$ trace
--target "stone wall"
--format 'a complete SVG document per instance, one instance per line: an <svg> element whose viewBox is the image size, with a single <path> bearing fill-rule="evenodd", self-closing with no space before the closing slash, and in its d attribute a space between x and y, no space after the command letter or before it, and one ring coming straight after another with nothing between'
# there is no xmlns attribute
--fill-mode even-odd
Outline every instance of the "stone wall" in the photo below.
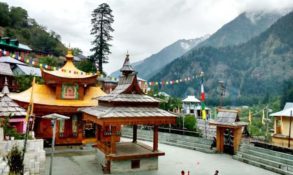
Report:
<svg viewBox="0 0 293 175"><path fill-rule="evenodd" d="M141 158L139 159L140 163L140 167L138 168L131 168L131 160L111 161L111 173L124 173L131 172L144 171L157 170L158 168L158 157L154 157L152 158Z"/></svg>
<svg viewBox="0 0 293 175"><path fill-rule="evenodd" d="M212 125L209 125L209 120L206 121L201 119L197 119L197 128L201 131L202 135L204 138L213 139L213 137L216 137L216 126Z"/></svg>
<svg viewBox="0 0 293 175"><path fill-rule="evenodd" d="M46 161L45 153L43 145L43 140L41 139L36 139L34 140L28 140L25 154L24 161L25 172L29 172L30 175L34 175L45 174L45 159ZM24 140L0 140L0 154L1 152L0 159L0 174L2 175L1 172L5 174L7 170L7 163L4 162L3 159L9 152L15 144L21 150L23 150Z"/></svg>

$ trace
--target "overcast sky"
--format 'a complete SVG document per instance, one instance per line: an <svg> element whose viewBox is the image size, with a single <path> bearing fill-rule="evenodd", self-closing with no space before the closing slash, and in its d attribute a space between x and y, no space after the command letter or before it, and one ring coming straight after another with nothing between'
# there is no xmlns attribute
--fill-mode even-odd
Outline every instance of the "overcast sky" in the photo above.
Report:
<svg viewBox="0 0 293 175"><path fill-rule="evenodd" d="M234 18L244 11L251 10L275 10L292 8L293 4L293 0L103 0L5 0L0 0L2 2L6 2L11 6L20 6L27 10L30 17L35 19L41 26L46 26L48 30L52 30L61 35L62 41L66 46L76 47L81 48L86 55L90 53L92 36L90 35L91 25L91 12L100 4L104 2L108 3L113 11L114 19L113 28L114 28L112 45L111 49L112 53L109 57L109 63L104 66L107 73L110 73L120 68L124 60L126 52L129 50L131 63L145 58L159 51L163 48L179 39L188 39L200 37L206 34L211 34L218 30L220 27Z"/></svg>

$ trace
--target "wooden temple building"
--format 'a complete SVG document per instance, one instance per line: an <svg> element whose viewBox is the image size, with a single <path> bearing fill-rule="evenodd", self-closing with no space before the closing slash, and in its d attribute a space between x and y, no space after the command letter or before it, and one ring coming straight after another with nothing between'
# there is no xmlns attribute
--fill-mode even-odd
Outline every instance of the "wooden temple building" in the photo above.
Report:
<svg viewBox="0 0 293 175"><path fill-rule="evenodd" d="M215 120L211 120L208 125L212 125L216 126L216 148L217 152L223 153L223 152L231 154L235 154L238 150L241 142L242 134L244 127L248 124L245 122L241 122L240 120L239 111L237 110L217 109L218 110L217 117Z"/></svg>
<svg viewBox="0 0 293 175"><path fill-rule="evenodd" d="M120 71L122 72L117 87L110 94L98 98L99 106L95 107L85 108L80 109L83 113L83 120L94 122L97 126L97 158L103 169L104 173L113 173L132 172L146 170L153 170L158 169L158 156L164 155L164 152L158 151L158 126L166 124L176 124L176 116L159 108L159 101L149 96L145 95L139 86L136 73L130 64L129 59L129 55L127 54L124 64ZM137 141L137 125L149 125L153 126L153 146L148 146ZM121 128L126 125L129 125L133 127L133 138L131 142L120 142Z"/></svg>
<svg viewBox="0 0 293 175"><path fill-rule="evenodd" d="M96 85L97 74L89 74L78 69L77 69L73 63L73 56L71 50L69 50L66 56L66 64L60 69L51 71L42 69L42 77L44 80L44 84L35 84L30 88L22 92L9 94L9 96L21 106L27 108L29 104L31 95L33 88L34 118L34 125L35 137L50 140L52 137L52 133L51 120L43 119L41 117L48 114L55 113L65 115L70 117L70 120L58 121L56 133L56 145L65 144L80 144L86 142L86 141L96 137L96 125L91 122L86 122L82 121L81 114L78 110L78 108L85 107L91 107L99 105L95 98L106 94Z"/></svg>

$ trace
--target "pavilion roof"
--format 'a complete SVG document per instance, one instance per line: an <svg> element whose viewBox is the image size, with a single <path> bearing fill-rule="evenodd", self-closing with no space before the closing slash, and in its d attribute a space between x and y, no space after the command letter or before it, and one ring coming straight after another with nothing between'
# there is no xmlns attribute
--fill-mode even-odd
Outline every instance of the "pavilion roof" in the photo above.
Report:
<svg viewBox="0 0 293 175"><path fill-rule="evenodd" d="M25 116L26 114L26 113L25 109L21 107L16 103L9 97L7 95L3 95L5 96L1 97L0 102L0 116L10 116L8 115L15 116Z"/></svg>
<svg viewBox="0 0 293 175"><path fill-rule="evenodd" d="M46 85L36 84L34 86L34 91L33 100L34 104L38 104L52 106L67 106L82 107L97 106L99 102L95 99L99 96L105 95L105 93L99 88L101 87L88 87L85 93L83 100L71 100L57 99L56 96L54 89L53 89ZM10 93L9 95L13 100L22 102L27 103L31 102L30 101L30 96L32 88L31 88L19 93Z"/></svg>
<svg viewBox="0 0 293 175"><path fill-rule="evenodd" d="M135 117L175 117L177 116L167 111L160 109L156 107L112 107L100 106L98 107L93 107L81 109L84 112L93 116L96 116L98 119L103 118L116 118Z"/></svg>
<svg viewBox="0 0 293 175"><path fill-rule="evenodd" d="M21 107L16 103L9 97L7 95L9 92L7 80L7 78L5 78L5 83L3 88L2 91L3 96L0 99L0 117L7 116L25 116L26 114L26 113L25 109Z"/></svg>
<svg viewBox="0 0 293 175"><path fill-rule="evenodd" d="M82 71L77 68L76 67L73 62L73 56L71 52L71 50L69 50L67 55L66 56L66 60L67 60L64 66L61 68L57 70L49 71L51 70L40 69L42 70L42 74L48 74L52 75L56 77L64 78L75 79L80 79L93 77L97 77L97 74L93 74L87 73L83 71Z"/></svg>
<svg viewBox="0 0 293 175"><path fill-rule="evenodd" d="M9 64L0 62L0 75L14 76Z"/></svg>
<svg viewBox="0 0 293 175"><path fill-rule="evenodd" d="M0 62L5 63L16 64L23 65L27 65L27 64L20 61L9 56L4 56L0 57Z"/></svg>
<svg viewBox="0 0 293 175"><path fill-rule="evenodd" d="M119 121L120 124L127 124L131 123L142 124L149 124L153 123L160 124L164 124L175 123L176 115L164 110L158 108L159 106L159 101L151 97L144 94L140 88L138 84L136 72L127 68L129 64L129 55L127 55L123 68L121 69L122 75L119 80L118 84L114 91L107 95L98 98L99 102L99 106L95 107L84 108L78 109L81 111L90 116L90 120L94 121L99 122L106 120L109 122L114 120Z"/></svg>
<svg viewBox="0 0 293 175"><path fill-rule="evenodd" d="M213 125L228 126L234 127L246 125L248 124L245 122L240 122L239 115L239 111L235 110L222 109L218 109L217 119L216 117L216 119L209 122L209 124Z"/></svg>

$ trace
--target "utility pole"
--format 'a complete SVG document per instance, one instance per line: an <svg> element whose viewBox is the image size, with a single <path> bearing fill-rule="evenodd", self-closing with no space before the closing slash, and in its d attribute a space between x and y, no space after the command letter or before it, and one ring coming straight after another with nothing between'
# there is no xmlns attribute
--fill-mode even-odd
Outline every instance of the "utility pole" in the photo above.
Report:
<svg viewBox="0 0 293 175"><path fill-rule="evenodd" d="M220 97L221 95L220 100L220 104L219 108L222 108L223 104L223 102L225 94L225 86L224 81L219 81L220 87Z"/></svg>

